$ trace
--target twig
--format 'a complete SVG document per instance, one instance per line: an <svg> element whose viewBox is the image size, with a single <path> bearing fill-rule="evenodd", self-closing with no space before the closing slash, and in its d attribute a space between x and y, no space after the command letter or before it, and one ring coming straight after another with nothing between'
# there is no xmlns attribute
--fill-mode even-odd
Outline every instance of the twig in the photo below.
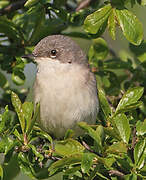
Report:
<svg viewBox="0 0 146 180"><path fill-rule="evenodd" d="M78 11L85 8L89 6L89 5L92 0L82 0L80 4L79 2L78 8L77 6L76 11Z"/></svg>
<svg viewBox="0 0 146 180"><path fill-rule="evenodd" d="M134 149L136 142L136 127L134 127L133 132L132 144L131 149Z"/></svg>
<svg viewBox="0 0 146 180"><path fill-rule="evenodd" d="M93 150L83 141L82 140L82 144L85 148L86 149L92 153L93 153L101 157L101 154L98 153Z"/></svg>
<svg viewBox="0 0 146 180"><path fill-rule="evenodd" d="M125 176L124 175L123 173L117 170L110 170L109 173L110 176L115 175L121 177Z"/></svg>
<svg viewBox="0 0 146 180"><path fill-rule="evenodd" d="M2 15L10 13L16 10L21 9L24 5L26 1L27 0L20 0L22 1L19 0L15 2L2 9L0 9L0 16L2 16Z"/></svg>

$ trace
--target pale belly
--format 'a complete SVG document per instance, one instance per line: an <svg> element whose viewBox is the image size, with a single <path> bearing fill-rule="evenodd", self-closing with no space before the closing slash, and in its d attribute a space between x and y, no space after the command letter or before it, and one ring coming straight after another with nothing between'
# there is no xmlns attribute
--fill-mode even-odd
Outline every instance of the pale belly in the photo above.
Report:
<svg viewBox="0 0 146 180"><path fill-rule="evenodd" d="M84 85L84 86L79 82L77 81L80 79L76 78L76 79L69 76L64 77L63 79L60 75L60 77L51 77L51 74L48 74L48 79L46 75L46 79L45 83L44 83L38 79L42 78L38 76L43 76L43 78L45 78L43 74L39 73L37 76L36 81L34 86L35 102L40 102L40 118L39 123L43 130L44 130L58 138L62 138L67 130L68 129L74 129L77 136L81 133L77 125L77 122L84 121L90 124L95 124L96 118L98 111L98 102L96 86L88 85L90 86Z"/></svg>

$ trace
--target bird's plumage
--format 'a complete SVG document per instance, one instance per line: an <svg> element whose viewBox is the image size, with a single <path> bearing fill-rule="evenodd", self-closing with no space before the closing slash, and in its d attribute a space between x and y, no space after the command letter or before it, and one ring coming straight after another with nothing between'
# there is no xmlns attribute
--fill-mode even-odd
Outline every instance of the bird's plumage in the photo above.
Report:
<svg viewBox="0 0 146 180"><path fill-rule="evenodd" d="M34 86L34 97L35 103L40 102L40 118L39 122L41 127L46 131L52 134L57 138L61 138L65 135L66 130L71 128L75 129L76 134L79 135L80 131L77 126L77 122L84 121L90 124L94 124L96 120L97 115L99 106L98 102L96 80L94 74L91 72L87 62L86 56L78 45L74 41L67 37L60 35L55 35L53 36L49 36L40 41L33 51L33 54L37 63L38 69ZM51 57L51 50L57 50L56 55Z"/></svg>

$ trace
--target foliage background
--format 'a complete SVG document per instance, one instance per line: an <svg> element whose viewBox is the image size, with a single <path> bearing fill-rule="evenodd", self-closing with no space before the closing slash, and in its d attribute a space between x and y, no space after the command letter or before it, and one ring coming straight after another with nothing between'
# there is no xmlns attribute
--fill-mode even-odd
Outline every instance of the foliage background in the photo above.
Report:
<svg viewBox="0 0 146 180"><path fill-rule="evenodd" d="M1 90L0 97L0 135L1 139L0 144L1 159L0 173L1 179L15 179L21 169L22 173L33 178L46 178L50 175L57 174L63 172L62 178L67 179L71 178L76 179L118 179L122 178L127 179L144 179L146 176L146 144L145 140L146 130L146 95L145 91L146 85L145 81L146 77L146 43L143 39L143 33L145 40L146 32L145 24L142 28L141 21L145 22L145 17L141 11L145 11L146 0L119 0L103 1L87 0L83 1L67 0L27 0L14 1L8 0L2 0L0 3L0 86ZM44 37L52 34L62 34L70 36L78 42L88 55L90 64L97 78L100 103L100 112L98 116L97 125L93 127L81 123L80 125L85 131L86 136L76 140L72 140L72 132L68 131L64 141L55 141L55 152L51 153L53 148L48 142L52 142L52 138L47 134L43 132L34 124L36 117L39 112L39 107L33 112L33 104L25 101L32 83L35 72L35 67L30 60L20 58L25 54L31 53L35 44ZM40 151L40 143L36 140L39 136L43 140ZM15 116L14 110L18 114ZM15 171L11 168L15 166ZM19 174L18 179L22 178ZM139 22L136 16L140 18Z"/></svg>

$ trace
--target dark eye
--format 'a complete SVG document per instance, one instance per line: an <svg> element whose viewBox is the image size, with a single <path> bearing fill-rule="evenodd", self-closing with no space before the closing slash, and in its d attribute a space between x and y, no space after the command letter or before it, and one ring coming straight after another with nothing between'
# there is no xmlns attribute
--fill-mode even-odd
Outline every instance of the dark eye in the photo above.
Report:
<svg viewBox="0 0 146 180"><path fill-rule="evenodd" d="M53 49L53 51L52 49L50 53L52 54L50 56L53 58L55 58L57 54L57 50Z"/></svg>

